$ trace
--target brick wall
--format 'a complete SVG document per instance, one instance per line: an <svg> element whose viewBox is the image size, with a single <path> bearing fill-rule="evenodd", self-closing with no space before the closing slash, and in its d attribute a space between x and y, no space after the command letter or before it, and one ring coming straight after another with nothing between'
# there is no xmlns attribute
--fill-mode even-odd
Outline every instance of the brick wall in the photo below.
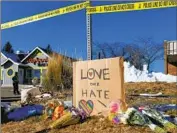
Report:
<svg viewBox="0 0 177 133"><path fill-rule="evenodd" d="M173 64L167 63L167 73L171 75L176 75L177 77L177 63L175 64Z"/></svg>
<svg viewBox="0 0 177 133"><path fill-rule="evenodd" d="M171 63L168 61L167 48L167 41L164 41L164 62L165 74L168 74L177 76L177 62L173 63ZM176 58L175 56L174 58Z"/></svg>

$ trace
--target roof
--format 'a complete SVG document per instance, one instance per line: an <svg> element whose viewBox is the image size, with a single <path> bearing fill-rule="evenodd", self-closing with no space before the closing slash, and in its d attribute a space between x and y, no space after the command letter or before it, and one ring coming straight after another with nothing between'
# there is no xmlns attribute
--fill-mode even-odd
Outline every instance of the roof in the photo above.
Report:
<svg viewBox="0 0 177 133"><path fill-rule="evenodd" d="M7 60L1 63L1 66L5 64L9 61L17 65L20 64L13 61L9 58Z"/></svg>
<svg viewBox="0 0 177 133"><path fill-rule="evenodd" d="M19 65L21 61L27 54L23 53L25 54L21 54L9 53L2 51L1 50L1 54L7 59L3 62L1 62L1 65L3 65L7 62L10 61L15 64Z"/></svg>
<svg viewBox="0 0 177 133"><path fill-rule="evenodd" d="M173 40L169 41L165 40L167 42L177 42L177 40Z"/></svg>
<svg viewBox="0 0 177 133"><path fill-rule="evenodd" d="M23 54L18 54L12 53L2 52L4 51L1 52L2 54L3 55L8 59L0 65L4 64L9 60L14 63L19 64L20 64L28 58L34 51L38 49L39 50L45 55L50 58L52 56L50 55L56 54L61 55L63 57L70 59L74 61L75 61L77 60L70 57L63 55L59 53L53 52L51 54L47 54L47 52L44 48L38 47L37 47L33 49L30 53L26 54L27 53Z"/></svg>
<svg viewBox="0 0 177 133"><path fill-rule="evenodd" d="M34 51L38 49L39 50L45 55L48 57L50 56L44 51L45 50L39 47L37 47L31 51L25 58L24 57L22 61L21 59L21 62L25 61Z"/></svg>
<svg viewBox="0 0 177 133"><path fill-rule="evenodd" d="M53 52L49 54L47 53L46 49L39 47L34 48L23 60L20 61L23 62L37 49L40 50L43 54L50 58L53 54L62 55L60 56L65 57L69 59L75 60L77 59L74 59L68 56L63 55L59 53Z"/></svg>
<svg viewBox="0 0 177 133"><path fill-rule="evenodd" d="M3 54L8 58L17 63L20 63L21 59L20 61L20 58L18 57L19 56L14 53L10 53L4 52L2 51Z"/></svg>

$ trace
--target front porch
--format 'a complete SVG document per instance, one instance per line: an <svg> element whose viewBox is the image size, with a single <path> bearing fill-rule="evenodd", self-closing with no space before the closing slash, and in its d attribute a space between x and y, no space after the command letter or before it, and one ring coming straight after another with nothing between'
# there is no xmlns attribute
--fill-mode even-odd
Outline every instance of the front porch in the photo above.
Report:
<svg viewBox="0 0 177 133"><path fill-rule="evenodd" d="M42 79L44 75L46 72L46 67L38 67L34 68L27 66L29 67L26 67L22 66L24 67L19 67L19 84L28 85L32 85L32 80L34 77L38 78L38 82L41 83L42 81Z"/></svg>

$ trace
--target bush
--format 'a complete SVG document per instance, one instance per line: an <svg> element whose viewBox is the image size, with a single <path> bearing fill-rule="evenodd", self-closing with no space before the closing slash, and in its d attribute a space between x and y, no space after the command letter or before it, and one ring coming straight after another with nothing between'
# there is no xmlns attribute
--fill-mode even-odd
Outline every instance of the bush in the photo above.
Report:
<svg viewBox="0 0 177 133"><path fill-rule="evenodd" d="M62 65L63 63L62 68L62 74L61 79L62 77L62 83L65 89L71 89L72 87L73 74L72 61L71 59L65 57L64 59L63 57L63 60Z"/></svg>
<svg viewBox="0 0 177 133"><path fill-rule="evenodd" d="M47 69L46 73L43 77L42 81L42 85L43 85L45 90L48 91L52 91L52 92L56 90L71 89L72 87L73 74L72 65L72 60L70 58L59 56L61 55L55 54L54 55L53 54L49 60Z"/></svg>
<svg viewBox="0 0 177 133"><path fill-rule="evenodd" d="M60 86L62 82L61 76L62 72L62 57L60 55L54 54L53 54L49 60L48 63L46 74L44 75L42 84L43 84L45 90L50 91L48 90L53 91L59 89L58 86Z"/></svg>

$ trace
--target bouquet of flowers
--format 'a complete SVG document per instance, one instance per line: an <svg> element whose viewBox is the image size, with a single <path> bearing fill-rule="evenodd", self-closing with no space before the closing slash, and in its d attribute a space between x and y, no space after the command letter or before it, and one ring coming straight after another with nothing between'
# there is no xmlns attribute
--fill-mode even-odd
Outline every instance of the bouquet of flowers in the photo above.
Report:
<svg viewBox="0 0 177 133"><path fill-rule="evenodd" d="M168 131L173 131L177 129L177 126L174 124L166 120L161 113L154 109L146 108L145 107L142 111L143 114L156 121L163 125L164 128Z"/></svg>
<svg viewBox="0 0 177 133"><path fill-rule="evenodd" d="M76 124L80 122L83 122L87 117L86 113L85 112L74 107L70 107L72 108L65 109L62 113L61 117L60 117L57 119L52 123L51 122L50 129L56 128L59 128L70 125Z"/></svg>
<svg viewBox="0 0 177 133"><path fill-rule="evenodd" d="M153 124L147 116L142 114L141 112L134 108L128 108L124 115L121 117L121 122L125 124L134 125L147 126L152 130L157 133L166 133L166 131L162 128L157 125Z"/></svg>
<svg viewBox="0 0 177 133"><path fill-rule="evenodd" d="M114 123L115 124L121 123L120 122L120 114L122 114L121 108L121 104L122 104L120 100L115 100L117 101L112 101L109 105L109 112L108 119Z"/></svg>

